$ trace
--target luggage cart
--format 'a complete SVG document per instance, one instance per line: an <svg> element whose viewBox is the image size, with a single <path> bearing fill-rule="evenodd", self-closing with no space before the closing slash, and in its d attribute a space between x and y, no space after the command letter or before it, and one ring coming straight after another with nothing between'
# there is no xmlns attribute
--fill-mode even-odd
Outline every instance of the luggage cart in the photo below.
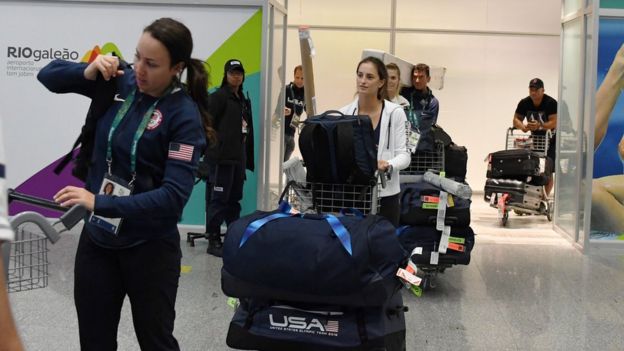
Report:
<svg viewBox="0 0 624 351"><path fill-rule="evenodd" d="M401 181L403 183L411 183L421 181L423 180L423 176L425 172L430 171L437 173L443 172L445 168L444 159L444 145L441 141L435 140L434 149L430 151L417 151L411 154L411 161L408 167L400 171Z"/></svg>
<svg viewBox="0 0 624 351"><path fill-rule="evenodd" d="M20 213L12 218L10 222L16 236L15 241L6 243L1 247L4 261L5 271L0 273L6 275L7 287L9 293L24 291L47 287L49 275L48 242L55 244L60 238L61 233L70 230L85 216L86 209L79 205L68 209L48 200L19 193L13 190L8 190L9 203L13 201L19 201L46 208L64 212L57 222L51 223L44 217L38 213L30 211Z"/></svg>
<svg viewBox="0 0 624 351"><path fill-rule="evenodd" d="M509 218L509 212L512 211L520 216L525 215L545 215L548 221L552 221L553 205L553 201L545 199L544 187L542 186L540 195L542 199L537 209L529 208L523 204L509 201L510 196L506 193L494 193L490 198L490 206L498 210L498 217L502 226L506 226ZM527 149L537 153L544 158L545 162L548 162L547 155L550 140L552 135L550 129L543 135L533 135L529 132L524 132L512 127L507 129L505 145L505 150L518 149Z"/></svg>
<svg viewBox="0 0 624 351"><path fill-rule="evenodd" d="M444 146L443 142L436 140L434 145L434 149L429 151L417 151L411 154L411 161L409 166L405 169L400 171L400 183L411 183L424 181L423 175L428 171L436 173L440 173L445 170L444 153ZM422 279L421 284L421 289L426 290L431 289L436 287L436 280L439 273L444 273L445 270L453 265L451 262L445 262L441 256L437 265L427 264L417 264L419 275Z"/></svg>

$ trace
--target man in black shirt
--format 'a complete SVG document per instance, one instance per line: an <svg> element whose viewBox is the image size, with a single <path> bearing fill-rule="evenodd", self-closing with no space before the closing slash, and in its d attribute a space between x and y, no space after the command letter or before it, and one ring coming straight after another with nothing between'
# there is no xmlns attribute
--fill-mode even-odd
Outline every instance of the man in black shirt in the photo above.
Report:
<svg viewBox="0 0 624 351"><path fill-rule="evenodd" d="M538 78L533 78L529 84L529 96L523 99L518 103L513 120L513 126L525 132L529 131L534 135L545 135L547 130L551 130L552 136L548 144L547 156L550 160L551 164L554 164L556 153L555 133L557 124L557 100L544 93L544 84L542 80ZM554 185L554 180L551 174L548 184L544 187L547 196L549 195ZM550 168L554 173L554 166ZM523 124L526 118L527 124Z"/></svg>

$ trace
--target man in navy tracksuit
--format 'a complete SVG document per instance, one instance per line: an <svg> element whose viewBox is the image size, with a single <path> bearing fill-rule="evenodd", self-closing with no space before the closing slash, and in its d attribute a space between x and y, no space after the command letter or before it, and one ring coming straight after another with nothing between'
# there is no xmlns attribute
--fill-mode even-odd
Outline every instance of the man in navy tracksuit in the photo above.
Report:
<svg viewBox="0 0 624 351"><path fill-rule="evenodd" d="M210 95L210 110L214 120L214 125L217 132L217 145L208 150L207 155L210 171L206 194L206 226L209 243L207 253L220 257L222 253L222 245L220 227L224 221L228 225L240 217L242 193L246 169L254 171L253 129L251 107L251 101L243 94L243 85L245 72L242 64L239 60L231 59L225 63L223 80L219 89Z"/></svg>

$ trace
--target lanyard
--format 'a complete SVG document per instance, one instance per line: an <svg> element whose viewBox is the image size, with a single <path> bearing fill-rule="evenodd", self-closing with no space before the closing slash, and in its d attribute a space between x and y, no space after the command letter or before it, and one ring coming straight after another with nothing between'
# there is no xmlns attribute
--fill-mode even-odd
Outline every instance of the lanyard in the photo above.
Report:
<svg viewBox="0 0 624 351"><path fill-rule="evenodd" d="M158 103L163 97L168 95L172 91L171 87L149 107L144 116L135 133L131 147L131 169L132 179L129 184L133 183L136 177L136 152L138 143L144 132ZM106 160L108 165L108 174L112 175L111 171L112 157L112 138L115 131L128 112L135 98L136 89L134 89L126 99L113 120L108 136Z"/></svg>

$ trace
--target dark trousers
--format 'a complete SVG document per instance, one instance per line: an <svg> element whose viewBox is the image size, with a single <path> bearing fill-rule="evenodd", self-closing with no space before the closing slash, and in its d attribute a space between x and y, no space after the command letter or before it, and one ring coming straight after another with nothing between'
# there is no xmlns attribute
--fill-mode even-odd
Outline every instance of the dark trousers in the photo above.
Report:
<svg viewBox="0 0 624 351"><path fill-rule="evenodd" d="M108 249L98 246L92 242L87 231L83 228L78 246L75 263L75 277L74 296L78 319L81 350L85 351L98 350L106 351L117 350L117 333L123 301L127 294L130 301L135 331L141 350L180 350L178 343L173 335L175 315L175 304L180 272L181 255L179 234L171 238L150 240L137 246L125 249Z"/></svg>
<svg viewBox="0 0 624 351"><path fill-rule="evenodd" d="M284 154L284 160L282 161L286 162L291 156L295 148L295 144L294 135L285 134L284 137L284 149L285 147Z"/></svg>
<svg viewBox="0 0 624 351"><path fill-rule="evenodd" d="M245 177L245 171L244 166L240 163L222 163L215 165L211 165L210 178L206 190L206 233L220 233L220 226L224 221L228 226L240 217L241 207L239 203L243 196L243 188Z"/></svg>
<svg viewBox="0 0 624 351"><path fill-rule="evenodd" d="M400 213L400 208L399 199L400 193L395 195L390 196L382 197L380 201L380 206L379 215L380 215L388 219L395 227L399 227Z"/></svg>

